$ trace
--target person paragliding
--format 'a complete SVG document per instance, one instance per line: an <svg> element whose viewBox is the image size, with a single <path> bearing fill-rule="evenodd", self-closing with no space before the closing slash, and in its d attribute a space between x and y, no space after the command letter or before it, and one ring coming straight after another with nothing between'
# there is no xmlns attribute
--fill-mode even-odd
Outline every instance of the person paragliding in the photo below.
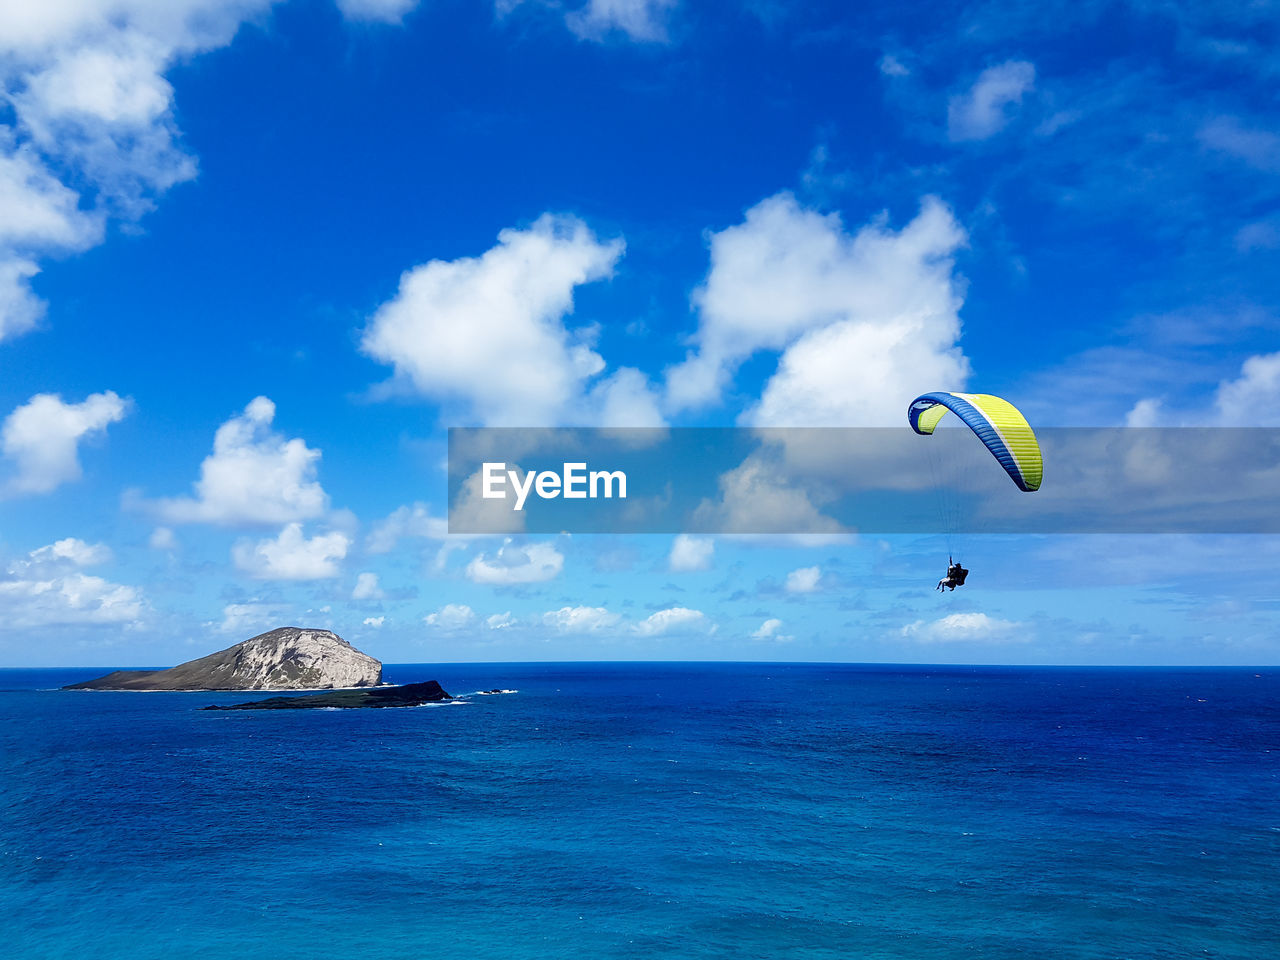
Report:
<svg viewBox="0 0 1280 960"><path fill-rule="evenodd" d="M949 557L949 563L946 576L938 582L936 590L941 591L947 588L954 592L955 587L964 585L966 579L969 571Z"/></svg>
<svg viewBox="0 0 1280 960"><path fill-rule="evenodd" d="M1042 453L1034 432L1020 411L1005 399L985 394L969 394L939 391L923 394L912 401L908 409L908 420L915 433L925 436L932 435L939 422L948 411L955 414L987 448L1017 487L1024 492L1032 493L1040 488L1043 477ZM949 557L948 573L936 586L937 591L952 590L964 583L969 571Z"/></svg>

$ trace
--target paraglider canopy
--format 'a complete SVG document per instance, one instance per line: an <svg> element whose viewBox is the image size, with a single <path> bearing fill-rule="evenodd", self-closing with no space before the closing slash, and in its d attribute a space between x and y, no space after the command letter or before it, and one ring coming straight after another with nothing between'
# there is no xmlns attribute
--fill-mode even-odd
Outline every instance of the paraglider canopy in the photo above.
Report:
<svg viewBox="0 0 1280 960"><path fill-rule="evenodd" d="M984 444L1020 489L1027 492L1035 492L1041 485L1043 469L1041 450L1032 429L1019 410L1006 400L990 395L931 391L914 399L908 409L908 420L913 430L920 435L931 435L948 410L954 412Z"/></svg>

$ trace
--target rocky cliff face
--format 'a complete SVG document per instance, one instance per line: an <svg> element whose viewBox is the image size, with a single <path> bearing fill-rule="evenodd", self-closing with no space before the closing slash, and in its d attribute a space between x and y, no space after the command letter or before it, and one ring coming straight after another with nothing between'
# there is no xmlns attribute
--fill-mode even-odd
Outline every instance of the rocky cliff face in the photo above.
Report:
<svg viewBox="0 0 1280 960"><path fill-rule="evenodd" d="M118 671L92 681L71 685L65 689L136 690L309 690L375 686L381 683L381 662L356 649L331 631L282 626L229 648L166 670L154 671Z"/></svg>

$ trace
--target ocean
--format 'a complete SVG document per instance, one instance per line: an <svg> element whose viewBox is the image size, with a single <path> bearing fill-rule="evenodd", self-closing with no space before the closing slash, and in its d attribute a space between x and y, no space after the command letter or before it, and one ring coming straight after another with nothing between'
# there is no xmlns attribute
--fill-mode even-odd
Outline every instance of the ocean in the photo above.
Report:
<svg viewBox="0 0 1280 960"><path fill-rule="evenodd" d="M52 688L108 671L0 669L0 949L7 958L432 958L994 958L1277 958L1280 954L1280 670L924 667L805 664L556 664L388 665L391 682L436 679L467 702L392 710L200 712L201 705L256 698L248 694L63 692ZM473 691L514 687L512 695L476 696Z"/></svg>

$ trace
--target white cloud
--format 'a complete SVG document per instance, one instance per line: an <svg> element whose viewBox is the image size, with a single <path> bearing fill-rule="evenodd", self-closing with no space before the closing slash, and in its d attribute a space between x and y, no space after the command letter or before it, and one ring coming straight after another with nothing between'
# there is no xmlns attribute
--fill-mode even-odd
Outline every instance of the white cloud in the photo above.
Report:
<svg viewBox="0 0 1280 960"><path fill-rule="evenodd" d="M785 590L790 593L811 593L817 591L821 576L821 571L819 567L814 566L795 569L787 575L785 582Z"/></svg>
<svg viewBox="0 0 1280 960"><path fill-rule="evenodd" d="M585 223L573 217L545 214L526 230L503 229L497 245L479 257L430 262L404 273L396 297L378 308L363 336L362 349L371 356L394 366L397 379L427 397L448 403L461 402L467 414L488 425L543 426L580 415L585 384L604 369L604 360L563 324L573 307L573 292L576 286L610 276L624 246L621 240L600 243Z"/></svg>
<svg viewBox="0 0 1280 960"><path fill-rule="evenodd" d="M781 619L772 618L764 621L761 625L751 636L757 639L766 639L774 636L782 625Z"/></svg>
<svg viewBox="0 0 1280 960"><path fill-rule="evenodd" d="M366 540L365 549L369 554L384 554L393 551L402 538L423 539L440 543L433 566L437 571L443 569L451 552L465 548L471 538L463 535L450 535L448 531L449 523L446 518L433 516L428 505L420 501L411 505L401 506L376 525ZM470 486L459 499L459 504L464 511L469 506L474 506L485 516L493 512L493 505L504 506L504 501L482 499L479 495L479 471L473 483L475 495L471 496Z"/></svg>
<svg viewBox="0 0 1280 960"><path fill-rule="evenodd" d="M669 558L669 570L676 572L697 571L710 569L714 552L714 541L709 538L700 538L681 533L674 540Z"/></svg>
<svg viewBox="0 0 1280 960"><path fill-rule="evenodd" d="M428 504L417 502L410 506L400 506L373 529L366 541L366 550L373 554L384 554L392 551L400 538L409 537L442 540L447 536L448 524L445 518L432 516Z"/></svg>
<svg viewBox="0 0 1280 960"><path fill-rule="evenodd" d="M1235 235L1235 246L1238 252L1245 253L1256 251L1272 250L1280 248L1280 218L1272 218L1249 223L1239 229Z"/></svg>
<svg viewBox="0 0 1280 960"><path fill-rule="evenodd" d="M566 606L542 615L542 623L560 633L573 634L598 634L625 630L641 636L658 636L694 632L711 633L716 629L701 611L680 607L674 607L656 612L644 620L626 624L622 616L603 607L579 606Z"/></svg>
<svg viewBox="0 0 1280 960"><path fill-rule="evenodd" d="M767 454L751 454L738 466L722 474L718 481L720 496L719 500L704 499L695 510L693 518L699 528L730 534L787 534L798 542L823 545L830 542L829 537L850 536L838 521L821 513L819 506L814 504L806 490L791 483L786 466L771 452Z"/></svg>
<svg viewBox="0 0 1280 960"><path fill-rule="evenodd" d="M635 625L635 632L643 636L660 636L675 633L710 632L715 629L701 611L683 607L672 607L655 613Z"/></svg>
<svg viewBox="0 0 1280 960"><path fill-rule="evenodd" d="M5 136L5 129L0 127L0 214L0 249L57 250L75 251L83 249L102 240L102 219L78 208L78 194L63 184L43 166L36 151L28 145L3 153L7 142L11 147L11 138Z"/></svg>
<svg viewBox="0 0 1280 960"><path fill-rule="evenodd" d="M745 222L711 235L711 269L694 298L700 314L695 346L684 362L668 370L667 403L672 411L717 403L740 363L759 351L782 351L777 370L766 386L758 406L742 415L743 423L780 426L881 425L900 423L907 404L924 384L933 389L961 389L969 367L959 348L961 284L954 275L953 253L965 242L965 235L946 206L934 198L925 198L915 219L895 233L883 216L849 235L838 216L801 207L793 195L785 192L762 201L747 212Z"/></svg>
<svg viewBox="0 0 1280 960"><path fill-rule="evenodd" d="M78 456L78 443L84 438L104 431L108 425L123 419L129 408L129 401L123 400L112 391L91 395L81 404L66 404L55 394L39 394L10 414L0 429L0 450L16 464L16 473L8 482L8 490L15 493L45 493L82 475Z"/></svg>
<svg viewBox="0 0 1280 960"><path fill-rule="evenodd" d="M1125 425L1130 427L1195 426L1259 427L1280 426L1280 352L1250 356L1243 362L1238 376L1220 381L1212 397L1212 405L1188 407L1166 411L1162 398L1148 397L1136 401L1125 417Z"/></svg>
<svg viewBox="0 0 1280 960"><path fill-rule="evenodd" d="M65 52L56 64L32 76L20 98L24 106L39 117L35 124L39 139L44 139L55 120L79 119L82 123L90 118L109 124L144 126L154 123L169 110L172 98L172 88L160 74L162 51L139 33L120 33L109 46L89 46Z"/></svg>
<svg viewBox="0 0 1280 960"><path fill-rule="evenodd" d="M514 625L515 620L509 611L499 614L494 614L485 619L486 628L495 630L508 628Z"/></svg>
<svg viewBox="0 0 1280 960"><path fill-rule="evenodd" d="M109 582L102 578L78 573L69 573L61 576L44 579L22 579L0 580L0 617L8 629L30 628L58 625L124 623L137 621L145 611L141 593L135 588Z"/></svg>
<svg viewBox="0 0 1280 960"><path fill-rule="evenodd" d="M808 162L800 175L800 183L804 194L814 197L828 197L840 195L846 192L852 187L854 180L852 172L847 169L837 169L832 167L831 151L826 143L818 142L811 151Z"/></svg>
<svg viewBox="0 0 1280 960"><path fill-rule="evenodd" d="M581 39L603 42L620 35L636 42L664 42L668 41L667 20L669 13L679 5L679 0L588 0L565 12L563 18L567 27ZM527 0L495 0L495 9L500 18L505 17L524 4ZM533 6L559 13L565 5L538 0Z"/></svg>
<svg viewBox="0 0 1280 960"><path fill-rule="evenodd" d="M470 606L463 604L447 604L439 610L424 617L424 622L429 626L446 631L455 631L463 629L474 623L477 616Z"/></svg>
<svg viewBox="0 0 1280 960"><path fill-rule="evenodd" d="M237 635L247 638L278 626L287 624L292 617L292 609L285 604L251 600L247 602L229 604L224 607L223 620L215 627L219 632Z"/></svg>
<svg viewBox="0 0 1280 960"><path fill-rule="evenodd" d="M966 93L952 98L948 107L948 131L951 141L962 141L987 139L1002 130L1010 118L1011 108L1020 104L1024 95L1034 87L1035 69L1032 63L1024 61L1009 61L984 70Z"/></svg>
<svg viewBox="0 0 1280 960"><path fill-rule="evenodd" d="M609 427L662 427L666 422L660 408L660 399L645 374L635 368L623 367L596 383L588 392L582 411L574 419L580 422L594 422Z"/></svg>
<svg viewBox="0 0 1280 960"><path fill-rule="evenodd" d="M1245 360L1238 378L1220 383L1215 398L1215 419L1218 424L1230 426L1257 426L1280 425L1280 351L1269 354L1252 356Z"/></svg>
<svg viewBox="0 0 1280 960"><path fill-rule="evenodd" d="M149 546L153 549L165 551L172 551L176 549L178 545L177 539L173 531L169 527L160 526L155 529L150 536L148 542Z"/></svg>
<svg viewBox="0 0 1280 960"><path fill-rule="evenodd" d="M111 0L107 2L0 3L0 89L11 120L0 128L0 247L0 340L32 328L44 309L29 287L38 256L74 253L100 242L108 214L131 220L143 214L169 187L195 176L196 163L181 147L173 113L173 90L163 74L177 59L228 44L242 21L266 11L274 0Z"/></svg>
<svg viewBox="0 0 1280 960"><path fill-rule="evenodd" d="M385 616L378 616L365 618L362 622L362 624L376 629L382 627L385 621Z"/></svg>
<svg viewBox="0 0 1280 960"><path fill-rule="evenodd" d="M1245 127L1236 116L1221 116L1210 121L1199 129L1198 137L1203 146L1231 155L1257 169L1266 172L1280 172L1280 135L1270 130Z"/></svg>
<svg viewBox="0 0 1280 960"><path fill-rule="evenodd" d="M1144 428L1157 426L1161 417L1162 402L1157 398L1145 398L1136 402L1125 417L1125 426L1132 428Z"/></svg>
<svg viewBox="0 0 1280 960"><path fill-rule="evenodd" d="M22 566L33 565L40 565L63 562L78 567L96 565L108 562L112 559L112 551L104 544L89 544L77 538L65 538L31 552L29 561L24 561Z"/></svg>
<svg viewBox="0 0 1280 960"><path fill-rule="evenodd" d="M377 574L370 572L363 572L358 575L357 581L352 593L353 600L379 599L386 596L379 585L379 579Z"/></svg>
<svg viewBox="0 0 1280 960"><path fill-rule="evenodd" d="M26 78L26 88L11 97L31 142L43 152L76 169L90 182L99 209L132 220L154 207L154 199L176 184L196 177L196 163L179 145L180 136L172 116L172 88L162 75L173 52L167 45L134 31L121 31L90 44L64 50L57 59Z"/></svg>
<svg viewBox="0 0 1280 960"><path fill-rule="evenodd" d="M636 41L663 42L667 40L666 19L668 12L677 6L679 0L589 0L585 5L565 16L566 23L574 33L582 38L600 41L617 31Z"/></svg>
<svg viewBox="0 0 1280 960"><path fill-rule="evenodd" d="M32 293L28 281L39 272L39 267L32 260L10 256L7 260L0 251L0 341L33 328L44 312L44 304Z"/></svg>
<svg viewBox="0 0 1280 960"><path fill-rule="evenodd" d="M109 216L131 223L149 210L168 189L197 175L197 163L182 146L174 108L174 90L164 74L176 63L230 44L242 23L262 18L279 0L8 0L0 4L0 110L7 118L0 126L0 341L33 328L45 310L28 283L38 271L38 257L74 253L101 242ZM417 0L337 0L347 19L398 22Z"/></svg>
<svg viewBox="0 0 1280 960"><path fill-rule="evenodd" d="M400 23L404 16L418 5L418 0L337 0L337 5L346 19L380 22L394 24Z"/></svg>
<svg viewBox="0 0 1280 960"><path fill-rule="evenodd" d="M270 5L268 0L51 0L45 3L12 3L0 5L0 35L6 49L23 57L28 68L35 59L89 46L96 39L134 31L139 35L154 37L174 48L189 52L209 49L230 42L240 22Z"/></svg>
<svg viewBox="0 0 1280 960"><path fill-rule="evenodd" d="M901 77L910 75L910 70L904 64L891 54L884 54L877 65L881 73L886 76L897 77Z"/></svg>
<svg viewBox="0 0 1280 960"><path fill-rule="evenodd" d="M780 642L786 642L795 638L779 634L779 631L783 624L782 620L775 618L771 618L764 621L758 629L750 635L752 639L771 639Z"/></svg>
<svg viewBox="0 0 1280 960"><path fill-rule="evenodd" d="M340 572L339 562L346 556L351 540L338 530L305 539L300 523L289 523L277 537L259 540L256 544L242 540L233 547L232 555L237 567L258 579L285 580L309 580L337 577Z"/></svg>
<svg viewBox="0 0 1280 960"><path fill-rule="evenodd" d="M466 568L467 577L475 582L502 585L542 582L555 578L563 570L564 556L548 541L519 546L509 539L491 556L487 553L482 553L472 559Z"/></svg>
<svg viewBox="0 0 1280 960"><path fill-rule="evenodd" d="M216 430L213 452L202 462L200 479L194 484L196 497L167 499L156 502L157 512L171 523L254 524L272 525L319 517L328 508L328 496L314 477L322 451L308 448L302 438L287 439L270 429L276 408L272 401L260 395L247 405L243 414L231 418Z"/></svg>
<svg viewBox="0 0 1280 960"><path fill-rule="evenodd" d="M526 523L526 513L515 510L515 499L511 497L487 498L483 495L483 477L481 469L477 469L463 483L449 505L449 519L446 526L456 530L467 531L472 534L511 533L524 531ZM515 473L517 482L523 482L526 473L514 463L508 466Z"/></svg>
<svg viewBox="0 0 1280 960"><path fill-rule="evenodd" d="M29 552L27 559L10 564L6 577L0 578L0 621L9 629L67 625L132 623L141 619L147 608L140 590L81 573L79 568L109 562L112 553L104 544L89 544L77 538L66 538Z"/></svg>
<svg viewBox="0 0 1280 960"><path fill-rule="evenodd" d="M920 620L901 628L901 636L921 643L939 643L972 641L995 642L1021 642L1029 639L1029 634L1023 623L993 618L981 613L954 613L932 621Z"/></svg>
<svg viewBox="0 0 1280 960"><path fill-rule="evenodd" d="M566 606L558 610L545 613L542 618L544 624L562 633L597 633L616 626L621 620L621 616L602 607L577 606L573 607Z"/></svg>

